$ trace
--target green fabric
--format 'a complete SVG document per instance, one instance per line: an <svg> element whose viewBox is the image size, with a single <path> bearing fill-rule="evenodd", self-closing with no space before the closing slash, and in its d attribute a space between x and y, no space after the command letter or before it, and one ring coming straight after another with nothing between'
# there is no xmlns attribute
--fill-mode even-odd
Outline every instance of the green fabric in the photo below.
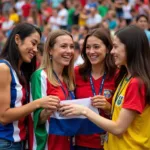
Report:
<svg viewBox="0 0 150 150"><path fill-rule="evenodd" d="M43 0L35 0L35 1L37 5L37 9L40 10L41 8L41 3L43 3Z"/></svg>
<svg viewBox="0 0 150 150"><path fill-rule="evenodd" d="M68 25L73 25L73 17L75 10L75 8L70 8L68 11Z"/></svg>
<svg viewBox="0 0 150 150"><path fill-rule="evenodd" d="M43 109L37 109L34 113L33 117L34 125L35 138L36 138L37 149L35 150L43 150L45 149L46 141L47 143L48 134L46 130L46 128L45 124L40 124L39 126L39 117L42 110ZM42 92L41 88L43 88L41 83L41 74L42 70L36 70L38 71L34 72L31 78L31 88L32 96L33 100L34 100L38 99L42 97Z"/></svg>
<svg viewBox="0 0 150 150"><path fill-rule="evenodd" d="M99 14L103 17L105 17L108 11L108 7L104 6L98 6L98 10Z"/></svg>

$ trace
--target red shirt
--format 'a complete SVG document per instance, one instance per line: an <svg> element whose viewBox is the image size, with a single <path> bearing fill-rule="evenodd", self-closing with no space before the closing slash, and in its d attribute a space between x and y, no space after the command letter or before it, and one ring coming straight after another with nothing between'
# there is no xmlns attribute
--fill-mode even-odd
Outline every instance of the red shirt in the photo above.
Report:
<svg viewBox="0 0 150 150"><path fill-rule="evenodd" d="M89 79L86 83L82 78L82 77L79 73L79 69L77 66L75 69L76 91L75 89L76 98L78 99L81 98L93 97L93 94L91 88L90 81ZM90 148L102 148L103 146L101 143L100 134L95 134L91 135L82 135L76 136L75 142L76 140L76 145L81 146L87 147ZM102 94L105 95L106 99L111 103L112 97L114 93L115 89L115 76L110 80L107 79L107 75L105 80ZM100 77L100 78L96 80L93 78L93 81L96 93L97 95L99 92L99 90L102 79L102 77ZM101 115L106 117L106 116L103 110L100 110Z"/></svg>
<svg viewBox="0 0 150 150"><path fill-rule="evenodd" d="M27 3L22 6L23 15L24 17L28 17L30 15L31 5Z"/></svg>
<svg viewBox="0 0 150 150"><path fill-rule="evenodd" d="M132 78L126 90L125 100L124 100L122 108L129 109L136 111L141 114L143 111L145 107L145 98L146 100L145 96L146 94L145 92L146 88L145 90L145 86L142 82L141 84L138 78Z"/></svg>

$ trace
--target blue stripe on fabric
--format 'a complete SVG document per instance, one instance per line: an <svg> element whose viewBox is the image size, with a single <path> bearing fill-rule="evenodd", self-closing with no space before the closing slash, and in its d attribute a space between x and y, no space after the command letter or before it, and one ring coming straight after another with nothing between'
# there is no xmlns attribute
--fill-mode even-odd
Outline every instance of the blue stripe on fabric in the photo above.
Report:
<svg viewBox="0 0 150 150"><path fill-rule="evenodd" d="M105 132L105 131L97 126L89 120L87 118L83 119L79 118L67 119L60 119L50 118L49 133L50 134L60 135L65 136L72 136L76 135L83 134L87 135L97 133L101 133Z"/></svg>
<svg viewBox="0 0 150 150"><path fill-rule="evenodd" d="M7 60L0 60L0 63L4 63L10 68L11 78L12 78L10 90L11 94L11 99L10 108L14 108L15 106L15 102L17 97L16 84L15 78L13 72L12 68L10 64ZM14 123L9 123L11 124L8 124L4 126L1 124L0 125L0 138L6 139L12 141L14 141L13 136L14 129L13 124Z"/></svg>

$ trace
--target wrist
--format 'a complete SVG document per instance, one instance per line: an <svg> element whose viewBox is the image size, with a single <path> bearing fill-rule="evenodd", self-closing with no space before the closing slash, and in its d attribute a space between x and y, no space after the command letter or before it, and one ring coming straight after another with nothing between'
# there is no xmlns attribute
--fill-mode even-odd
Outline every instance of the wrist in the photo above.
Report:
<svg viewBox="0 0 150 150"><path fill-rule="evenodd" d="M89 109L85 107L86 108L83 108L82 112L81 110L81 115L87 116L88 110Z"/></svg>
<svg viewBox="0 0 150 150"><path fill-rule="evenodd" d="M36 110L37 109L41 108L41 100L39 99L34 101L35 103Z"/></svg>

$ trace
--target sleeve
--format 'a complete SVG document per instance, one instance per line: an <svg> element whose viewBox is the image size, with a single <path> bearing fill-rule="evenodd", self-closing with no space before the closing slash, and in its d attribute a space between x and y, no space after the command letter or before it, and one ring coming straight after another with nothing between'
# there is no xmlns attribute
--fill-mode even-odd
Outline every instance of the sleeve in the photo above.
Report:
<svg viewBox="0 0 150 150"><path fill-rule="evenodd" d="M142 113L144 109L145 105L145 100L146 96L145 91L145 85L138 80L139 79L133 78L130 82L127 88L125 95L125 99L123 105L122 109L123 108L129 109L139 112L137 113Z"/></svg>
<svg viewBox="0 0 150 150"><path fill-rule="evenodd" d="M32 75L30 84L31 88L30 87L31 95L30 93L31 97L32 100L36 100L45 96L47 96L46 91L47 91L46 84L46 78L43 73L45 71L39 70L37 71ZM40 149L45 149L45 147L48 135L46 128L47 121L45 124L39 124L39 117L42 110L42 108L39 109L35 110L32 116L33 116L34 130L34 131L36 142L37 147L40 147Z"/></svg>

